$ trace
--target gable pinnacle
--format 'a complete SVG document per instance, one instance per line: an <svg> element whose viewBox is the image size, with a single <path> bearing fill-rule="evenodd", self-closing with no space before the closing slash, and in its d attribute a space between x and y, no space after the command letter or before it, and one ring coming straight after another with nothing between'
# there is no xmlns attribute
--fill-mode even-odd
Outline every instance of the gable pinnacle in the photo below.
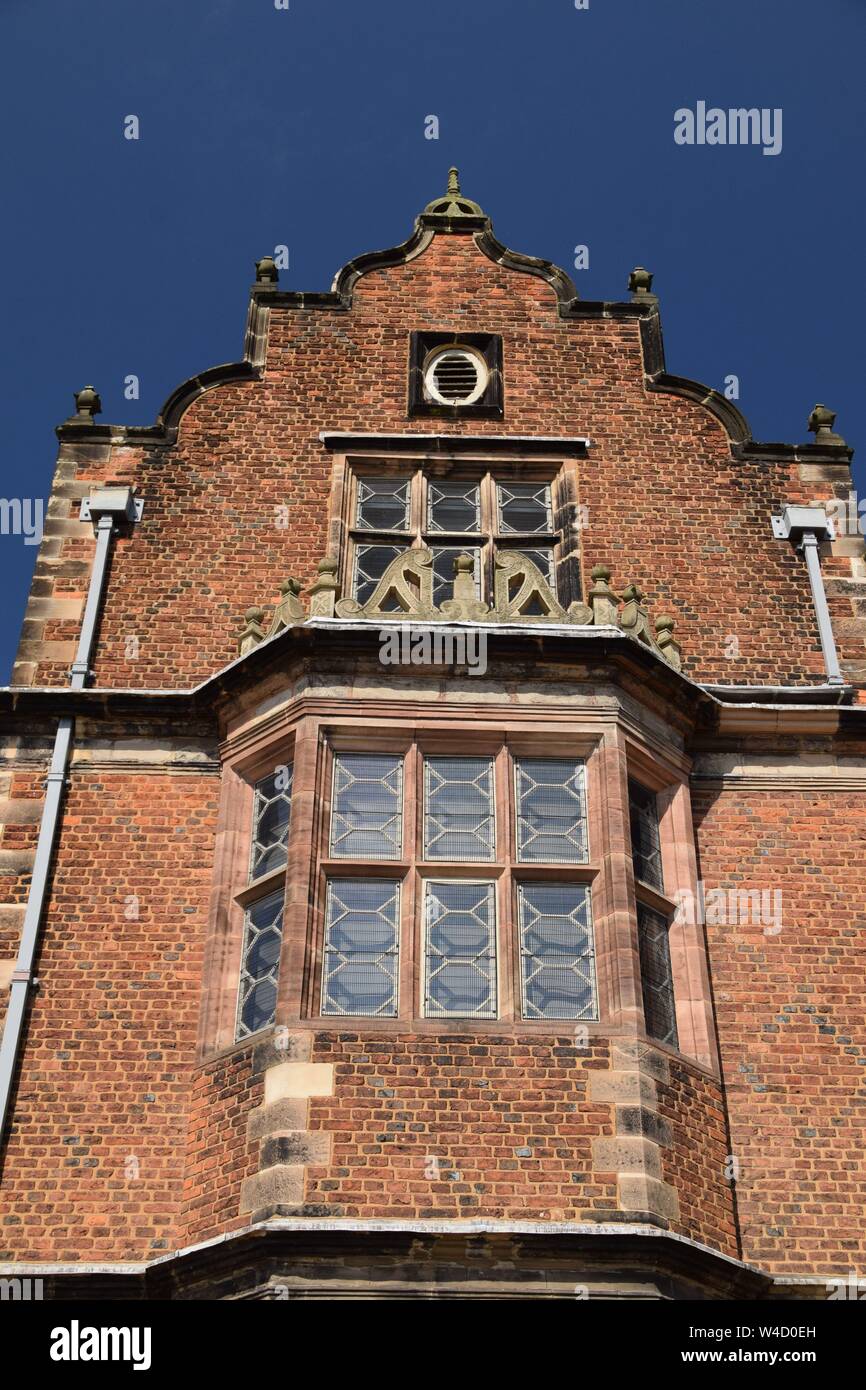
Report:
<svg viewBox="0 0 866 1390"><path fill-rule="evenodd" d="M477 203L463 195L460 188L459 173L456 167L449 169L446 194L434 199L426 205L422 215L435 215L454 220L467 217L484 218L486 215Z"/></svg>

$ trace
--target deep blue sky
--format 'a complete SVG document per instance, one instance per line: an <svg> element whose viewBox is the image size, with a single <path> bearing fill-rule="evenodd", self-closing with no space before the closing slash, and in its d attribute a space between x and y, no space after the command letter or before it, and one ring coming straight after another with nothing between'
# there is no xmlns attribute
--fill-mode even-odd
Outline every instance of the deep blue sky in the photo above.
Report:
<svg viewBox="0 0 866 1390"><path fill-rule="evenodd" d="M863 264L866 5L858 0L591 0L588 11L575 11L573 0L445 0L291 0L288 12L261 0L4 0L0 8L3 216L0 226L2 278L2 498L47 496L56 456L55 423L72 413L72 391L91 381L102 394L103 422L150 423L173 386L206 366L239 358L253 260L286 243L292 261L281 288L327 289L337 268L356 254L403 241L423 204L443 189L449 164L459 164L464 190L491 215L500 241L570 268L583 298L626 298L627 273L638 262L655 271L670 370L721 388L730 372L740 377L740 405L759 440L805 440L808 411L819 400L838 410L837 429L860 450L854 473L866 493L866 407L863 400ZM783 108L783 153L768 158L757 148L676 146L673 113L700 100L711 106ZM7 680L36 551L17 536L0 536L0 680ZM590 246L590 270L572 271L576 243ZM123 399L124 376L141 378L140 401ZM123 139L123 120L139 116L140 140ZM424 117L439 117L440 140L424 139Z"/></svg>

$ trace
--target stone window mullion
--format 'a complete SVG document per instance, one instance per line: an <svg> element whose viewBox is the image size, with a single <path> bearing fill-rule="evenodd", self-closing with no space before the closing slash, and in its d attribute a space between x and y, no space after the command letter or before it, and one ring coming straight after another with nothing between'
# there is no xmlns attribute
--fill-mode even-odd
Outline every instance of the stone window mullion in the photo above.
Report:
<svg viewBox="0 0 866 1390"><path fill-rule="evenodd" d="M309 906L313 896L317 860L315 844L319 811L321 769L319 732L315 720L305 718L296 731L294 755L293 811L289 834L284 917L284 938L277 1006L277 1021L295 1021L303 1016L305 1009L305 988L308 965Z"/></svg>
<svg viewBox="0 0 866 1390"><path fill-rule="evenodd" d="M600 869L593 885L592 907L596 939L596 959L600 1021L628 1032L644 1032L644 1022L637 928L637 917L628 810L628 779L625 738L619 727L609 726L588 762L588 791L590 856Z"/></svg>

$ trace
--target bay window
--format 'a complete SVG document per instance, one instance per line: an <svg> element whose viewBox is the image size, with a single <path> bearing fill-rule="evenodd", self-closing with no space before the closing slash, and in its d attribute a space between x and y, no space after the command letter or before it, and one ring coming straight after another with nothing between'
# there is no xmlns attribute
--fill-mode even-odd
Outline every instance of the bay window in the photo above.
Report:
<svg viewBox="0 0 866 1390"><path fill-rule="evenodd" d="M543 727L545 715L530 709L509 725L393 721L376 712L366 728L317 714L304 718L275 748L273 736L242 750L227 826L225 882L234 874L230 976L213 1002L222 1020L213 1035L241 1042L287 1018L329 1026L339 1022L434 1031L436 1022L476 1024L480 1031L518 1025L531 1032L568 1023L606 1023L619 1032L635 1029L653 1039L706 1059L712 1046L699 934L676 914L676 897L694 875L687 788L616 733L578 727L572 735ZM623 857L633 860L633 888L622 878Z"/></svg>

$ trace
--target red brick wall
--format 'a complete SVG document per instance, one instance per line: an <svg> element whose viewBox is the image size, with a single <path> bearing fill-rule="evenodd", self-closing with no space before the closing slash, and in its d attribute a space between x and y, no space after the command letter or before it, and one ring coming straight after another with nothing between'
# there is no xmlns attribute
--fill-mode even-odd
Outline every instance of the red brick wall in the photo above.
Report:
<svg viewBox="0 0 866 1390"><path fill-rule="evenodd" d="M317 1035L314 1060L335 1063L335 1096L310 1101L311 1129L323 1128L334 1134L331 1169L311 1168L308 1177L308 1201L324 1204L345 1217L491 1217L530 1220L575 1219L580 1212L616 1208L616 1177L592 1172L591 1140L610 1133L610 1106L590 1104L586 1092L588 1070L607 1067L607 1043L599 1042L585 1052L575 1050L573 1039L460 1036Z"/></svg>
<svg viewBox="0 0 866 1390"><path fill-rule="evenodd" d="M134 449L82 446L78 473L63 465L65 495L91 481L134 481L145 500L145 517L131 541L120 541L112 569L96 667L101 685L189 686L236 656L236 633L245 607L276 598L280 581L290 572L309 582L326 548L326 524L332 460L317 437L322 429L395 432L430 428L445 433L591 435L590 459L579 466L578 500L589 509L584 570L602 559L614 565L614 583L642 580L653 604L676 615L689 671L705 680L783 682L820 677L823 670L804 566L791 549L772 540L768 514L785 501L831 492L831 484L801 486L792 463L734 462L723 427L707 410L674 395L645 392L638 322L610 319L562 321L553 290L540 279L496 266L465 236L436 235L430 248L409 264L365 275L355 286L353 310L272 308L266 378L260 383L230 384L208 391L186 410L176 449ZM406 418L408 337L411 330L464 327L504 335L505 420L433 421ZM48 545L73 568L57 574L54 596L81 592L75 565L93 544L75 521L48 526ZM41 662L33 682L66 683L66 651ZM42 640L71 641L78 624L62 620L45 626ZM846 637L846 653L863 660L863 634ZM289 505L289 531L275 527L275 508ZM139 638L139 659L128 659L125 643L131 635ZM740 641L737 659L723 654L732 635ZM851 621L851 600L839 599L839 617ZM49 587L58 562L37 570ZM69 444L63 457L75 460L76 446Z"/></svg>
<svg viewBox="0 0 866 1390"><path fill-rule="evenodd" d="M707 925L710 960L734 1155L742 1168L737 1190L744 1258L782 1274L817 1274L862 1269L866 1245L863 1223L866 1189L862 1142L866 1123L866 909L866 794L779 789L775 791L699 791L694 796L701 874L708 887L781 889L783 926L777 935L765 935L762 925Z"/></svg>
<svg viewBox="0 0 866 1390"><path fill-rule="evenodd" d="M677 1191L680 1206L679 1220L671 1225L677 1232L702 1242L733 1257L738 1257L732 1184L727 1180L725 1169L729 1146L721 1088L716 1081L689 1063L671 1060L671 1083L659 1083L659 1112L670 1124L673 1143L662 1151L664 1179Z"/></svg>
<svg viewBox="0 0 866 1390"><path fill-rule="evenodd" d="M589 1072L610 1069L609 1045L606 1039L593 1039L588 1049L575 1049L573 1037L475 1035L464 1029L458 1035L319 1032L314 1036L313 1061L335 1064L334 1095L310 1099L309 1128L332 1136L331 1162L306 1167L305 1210L323 1217L376 1220L486 1217L507 1220L593 1220L618 1212L616 1174L595 1169L592 1140L614 1136L614 1106L589 1100ZM193 1085L183 1226L185 1242L199 1241L246 1224L249 1218L238 1216L242 1180L257 1171L259 1144L247 1139L248 1114L263 1101L263 1075L255 1072L253 1042L204 1064ZM723 1171L728 1145L718 1084L697 1068L673 1060L670 1083L660 1083L660 1112L670 1124L672 1143L663 1150L664 1177L679 1193L680 1217L670 1229L736 1256L731 1189Z"/></svg>
<svg viewBox="0 0 866 1390"><path fill-rule="evenodd" d="M249 1224L249 1216L239 1216L242 1180L257 1170L259 1144L248 1139L247 1129L250 1110L262 1103L262 1077L254 1075L251 1060L253 1044L216 1058L204 1064L190 1081L190 1104L180 1245L196 1242Z"/></svg>
<svg viewBox="0 0 866 1390"><path fill-rule="evenodd" d="M200 1004L203 928L211 885L216 780L195 775L130 775L78 771L72 777L38 965L40 983L29 1014L24 1059L5 1153L0 1258L68 1260L148 1258L174 1245L178 1230L189 1097ZM138 921L125 917L132 894L139 896Z"/></svg>

